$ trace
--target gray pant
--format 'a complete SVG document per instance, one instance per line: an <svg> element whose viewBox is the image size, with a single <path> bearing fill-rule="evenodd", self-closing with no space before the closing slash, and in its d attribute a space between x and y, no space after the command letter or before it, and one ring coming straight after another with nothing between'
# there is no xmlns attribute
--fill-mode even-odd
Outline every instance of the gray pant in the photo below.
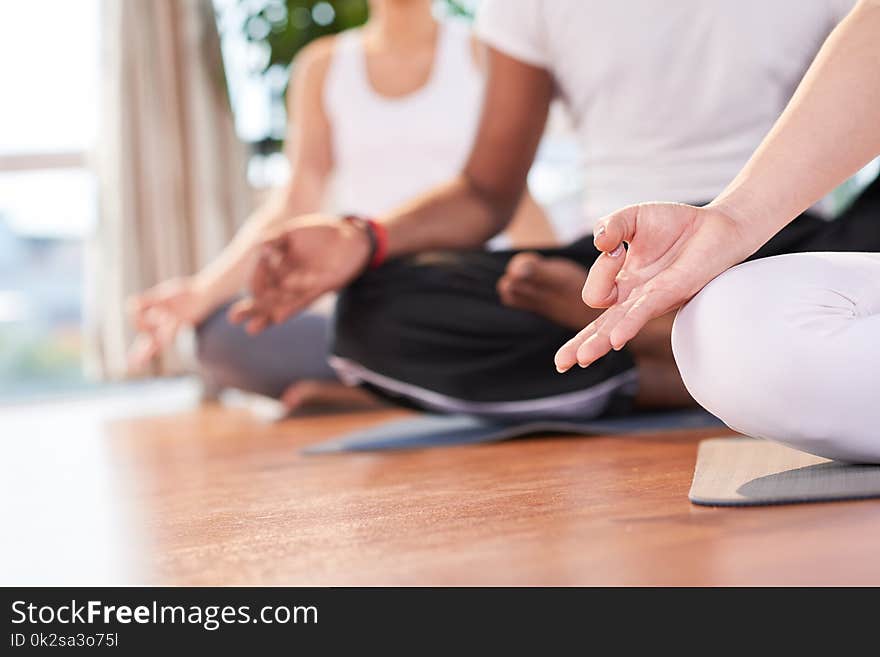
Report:
<svg viewBox="0 0 880 657"><path fill-rule="evenodd" d="M287 387L300 380L336 381L337 377L327 361L331 336L331 318L329 313L309 310L279 325L270 327L258 335L248 335L242 326L231 324L226 317L229 304L217 310L196 328L197 355L202 376L209 385L220 388L235 388L279 399Z"/></svg>

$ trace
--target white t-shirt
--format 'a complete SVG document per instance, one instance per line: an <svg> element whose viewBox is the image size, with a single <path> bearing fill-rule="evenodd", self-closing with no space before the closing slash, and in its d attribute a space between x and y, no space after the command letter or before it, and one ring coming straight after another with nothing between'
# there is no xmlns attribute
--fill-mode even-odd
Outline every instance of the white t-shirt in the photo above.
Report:
<svg viewBox="0 0 880 657"><path fill-rule="evenodd" d="M526 63L544 68L554 76L559 96L568 108L584 154L584 233L596 219L620 207L634 203L657 200L697 203L710 201L732 180L775 122L827 35L855 4L855 0L535 0L484 0L477 13L476 34L488 45Z"/></svg>

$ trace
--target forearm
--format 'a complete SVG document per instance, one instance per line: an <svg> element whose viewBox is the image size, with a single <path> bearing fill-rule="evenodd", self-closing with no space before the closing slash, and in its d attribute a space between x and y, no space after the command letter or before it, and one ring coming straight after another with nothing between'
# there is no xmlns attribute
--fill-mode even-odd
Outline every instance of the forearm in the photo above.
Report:
<svg viewBox="0 0 880 657"><path fill-rule="evenodd" d="M276 191L269 200L249 217L230 243L222 250L220 254L199 272L195 277L196 284L210 307L216 307L237 294L246 281L251 261L250 255L258 234L263 230L286 215L283 211L284 204L280 199L283 193Z"/></svg>
<svg viewBox="0 0 880 657"><path fill-rule="evenodd" d="M394 256L434 249L455 249L478 248L508 225L516 208L518 197L511 194L499 195L480 188L467 174L463 173L444 185L440 186L402 206L393 212L377 218L387 227L388 239L388 256Z"/></svg>
<svg viewBox="0 0 880 657"><path fill-rule="evenodd" d="M831 34L781 117L742 171L713 204L737 221L756 248L789 222L880 153L880 4L880 0L863 1Z"/></svg>

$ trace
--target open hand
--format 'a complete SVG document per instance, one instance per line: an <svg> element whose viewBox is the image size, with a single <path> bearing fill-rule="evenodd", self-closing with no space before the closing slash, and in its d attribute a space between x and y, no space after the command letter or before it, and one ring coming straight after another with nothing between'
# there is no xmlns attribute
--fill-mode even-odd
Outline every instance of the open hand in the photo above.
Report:
<svg viewBox="0 0 880 657"><path fill-rule="evenodd" d="M244 324L249 333L256 334L273 324L279 323L304 309L325 293L340 289L360 275L367 266L370 255L370 239L363 229L334 217L312 216L296 218L259 245L259 256L250 281L250 296L236 303L230 310L230 321Z"/></svg>
<svg viewBox="0 0 880 657"><path fill-rule="evenodd" d="M153 358L170 345L182 327L194 325L201 321L210 310L207 295L201 291L193 278L185 277L168 280L128 300L128 309L137 334L128 354L128 364L130 369L134 371L142 370Z"/></svg>
<svg viewBox="0 0 880 657"><path fill-rule="evenodd" d="M618 350L634 337L648 321L680 307L717 275L746 258L753 250L736 221L719 209L708 206L701 208L675 203L649 203L626 207L599 220L594 231L596 247L603 252L591 267L583 292L584 303L595 308L608 308L605 312L559 349L554 360L559 372L565 372L577 363L585 367L613 349Z"/></svg>

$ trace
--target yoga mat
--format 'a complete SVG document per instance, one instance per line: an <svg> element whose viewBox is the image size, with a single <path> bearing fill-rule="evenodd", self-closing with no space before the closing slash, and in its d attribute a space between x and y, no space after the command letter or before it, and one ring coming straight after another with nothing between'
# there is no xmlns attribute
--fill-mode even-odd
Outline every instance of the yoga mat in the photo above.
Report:
<svg viewBox="0 0 880 657"><path fill-rule="evenodd" d="M862 499L880 497L880 466L846 464L811 455L773 442L743 438L716 438L702 441L699 446L696 466L689 498L693 504L709 506L745 506Z"/></svg>
<svg viewBox="0 0 880 657"><path fill-rule="evenodd" d="M533 434L550 433L583 434L591 435L636 433L715 426L722 424L718 419L704 411L696 410L628 415L580 422L549 420L538 420L527 422L507 423L461 415L427 415L388 422L379 426L357 431L329 441L310 446L302 450L305 454L319 454L350 451L377 451L491 443Z"/></svg>

